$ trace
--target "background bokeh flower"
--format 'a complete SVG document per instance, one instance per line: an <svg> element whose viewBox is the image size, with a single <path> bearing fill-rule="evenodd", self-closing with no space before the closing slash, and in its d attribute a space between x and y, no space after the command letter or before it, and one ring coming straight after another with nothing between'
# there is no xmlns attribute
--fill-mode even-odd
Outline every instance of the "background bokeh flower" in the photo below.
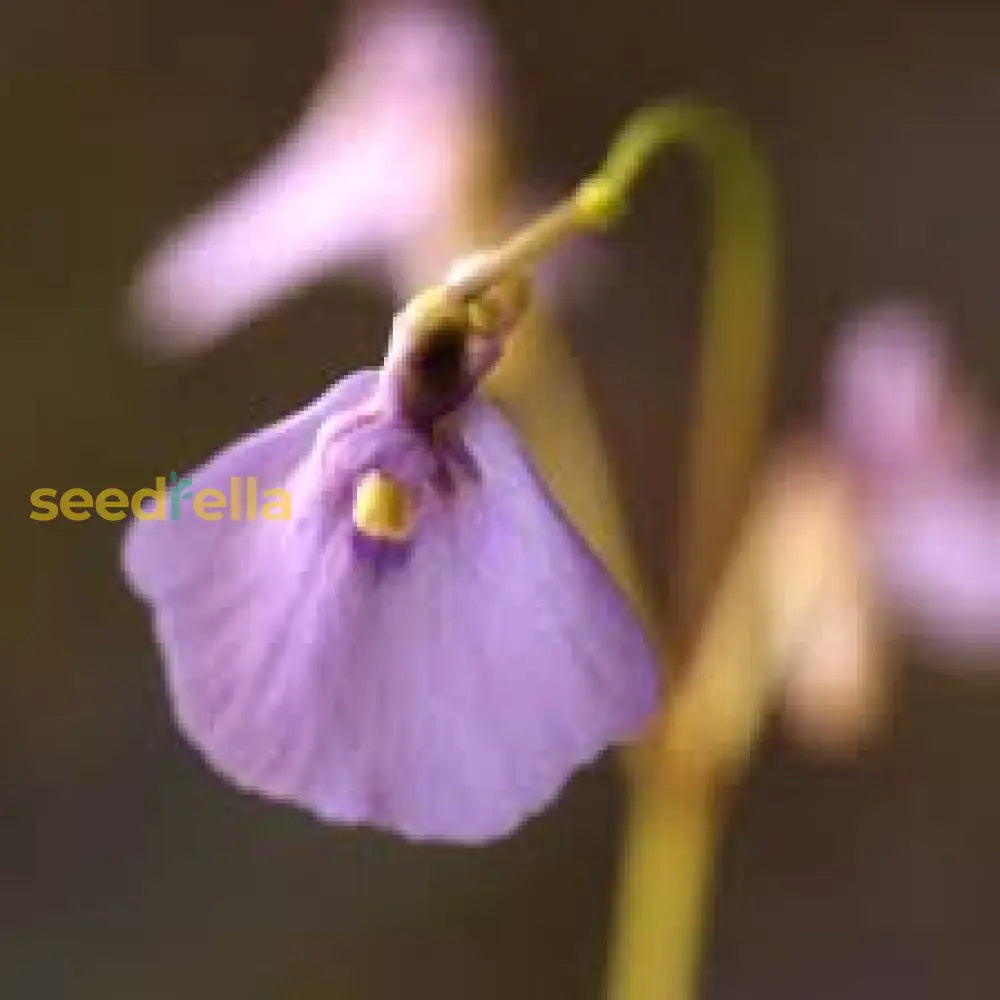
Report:
<svg viewBox="0 0 1000 1000"><path fill-rule="evenodd" d="M945 327L919 308L897 304L865 312L842 332L830 366L829 425L832 442L854 472L862 504L865 532L884 597L902 626L940 647L944 656L997 654L1000 649L1000 474L997 424L988 421L953 359Z"/></svg>
<svg viewBox="0 0 1000 1000"><path fill-rule="evenodd" d="M446 264L444 247L466 235L468 204L492 178L488 160L496 101L492 51L476 21L452 5L390 3L358 8L336 48L329 67L290 134L251 173L163 240L138 272L133 305L148 343L168 352L198 350L286 296L341 269L368 268L411 290L434 267Z"/></svg>

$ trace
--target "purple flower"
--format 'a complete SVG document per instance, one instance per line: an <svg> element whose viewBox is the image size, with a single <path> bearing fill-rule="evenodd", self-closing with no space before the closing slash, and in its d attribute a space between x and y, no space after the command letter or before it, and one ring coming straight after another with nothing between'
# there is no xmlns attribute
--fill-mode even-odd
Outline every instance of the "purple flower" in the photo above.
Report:
<svg viewBox="0 0 1000 1000"><path fill-rule="evenodd" d="M831 367L829 421L832 437L854 471L860 491L869 543L880 584L890 604L904 622L931 642L974 652L1000 649L1000 468L991 466L970 406L951 369L942 328L930 316L911 307L893 305L864 314L844 333Z"/></svg>
<svg viewBox="0 0 1000 1000"><path fill-rule="evenodd" d="M131 587L151 607L178 724L216 770L244 789L305 808L327 821L385 827L415 839L477 842L504 835L552 800L575 768L596 758L607 745L635 736L657 707L657 673L653 656L621 593L551 499L505 418L474 391L500 352L502 333L469 333L445 322L421 326L407 310L397 322L385 367L349 375L302 412L228 447L190 475L195 489L225 489L231 477L256 477L263 488L284 487L291 497L291 521L204 521L186 505L179 520L132 523L122 557ZM399 502L391 535L369 530L358 505L373 475Z"/></svg>
<svg viewBox="0 0 1000 1000"><path fill-rule="evenodd" d="M338 56L291 134L248 176L164 241L141 267L132 293L147 334L172 351L199 349L283 297L345 265L378 264L398 282L407 283L414 246L432 247L443 233L460 231L471 189L481 182L484 117L493 92L490 48L476 25L450 8L419 4L381 5L357 17Z"/></svg>

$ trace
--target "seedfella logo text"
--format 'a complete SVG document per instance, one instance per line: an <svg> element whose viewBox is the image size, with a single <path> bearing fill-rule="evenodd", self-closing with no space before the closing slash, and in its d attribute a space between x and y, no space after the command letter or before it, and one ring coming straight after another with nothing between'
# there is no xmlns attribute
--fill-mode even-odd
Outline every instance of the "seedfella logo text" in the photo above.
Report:
<svg viewBox="0 0 1000 1000"><path fill-rule="evenodd" d="M260 489L257 477L230 477L228 494L217 488L194 489L191 478L178 479L176 472L168 477L157 477L153 488L138 489L130 497L123 489L107 488L94 495L84 488L69 488L61 493L55 488L43 487L32 491L30 519L38 521L50 521L60 517L73 521L86 521L95 515L106 521L121 521L131 513L138 520L177 520L181 518L182 506L189 503L195 517L208 521L240 521L247 520L286 521L291 519L291 499L287 489Z"/></svg>

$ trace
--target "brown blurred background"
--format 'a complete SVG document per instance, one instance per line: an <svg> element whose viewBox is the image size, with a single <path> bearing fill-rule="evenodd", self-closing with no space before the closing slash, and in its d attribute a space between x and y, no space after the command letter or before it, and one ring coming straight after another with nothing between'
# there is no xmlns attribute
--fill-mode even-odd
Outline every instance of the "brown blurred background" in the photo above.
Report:
<svg viewBox="0 0 1000 1000"><path fill-rule="evenodd" d="M394 302L376 290L338 281L298 297L201 361L157 368L141 362L122 340L122 293L139 255L164 228L251 166L293 121L325 64L334 9L326 0L90 0L7 0L0 8L0 301L7 385L2 396L10 514L4 519L7 653L0 678L0 996L5 1000L380 1000L384 998L597 998L600 992L622 801L612 763L579 776L559 804L513 839L482 851L415 847L384 836L325 828L302 815L243 797L205 771L174 731L142 611L118 580L115 524L28 521L28 493L37 486L135 489L304 402L346 369L378 360ZM741 113L771 153L780 185L786 254L780 396L774 432L813 415L823 349L843 312L882 294L918 294L952 318L962 353L986 391L1000 391L1000 283L996 278L1000 161L1000 6L990 0L670 3L490 2L482 5L507 60L522 169L547 191L572 183L600 155L607 135L629 109L655 95L695 94ZM718 1000L967 1000L1000 997L1000 787L1000 680L950 676L908 654L893 729L858 761L818 762L772 734L738 798L723 843L702 992ZM692 171L682 162L657 170L584 301L562 312L614 447L641 550L657 554L668 543L684 386L697 322L704 205Z"/></svg>

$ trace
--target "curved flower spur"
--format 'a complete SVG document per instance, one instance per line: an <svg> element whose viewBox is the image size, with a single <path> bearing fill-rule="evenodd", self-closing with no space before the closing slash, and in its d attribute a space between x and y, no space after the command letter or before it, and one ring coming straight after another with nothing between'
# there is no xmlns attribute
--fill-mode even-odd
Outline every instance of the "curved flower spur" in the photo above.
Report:
<svg viewBox="0 0 1000 1000"><path fill-rule="evenodd" d="M382 370L357 372L339 381L307 409L232 445L188 475L195 489L225 487L231 477L251 477L289 491L292 518L285 521L201 520L184 507L176 520L139 520L129 527L122 562L132 589L151 607L178 724L214 768L242 788L302 807L328 821L385 827L415 839L479 842L506 834L553 799L575 768L596 758L607 745L636 737L657 707L658 667L636 619L612 580L554 503L503 415L476 394L528 300L524 269L557 241L583 228L604 226L638 171L642 151L631 150L626 171L604 172L499 248L458 265L444 285L419 294L396 318Z"/></svg>

